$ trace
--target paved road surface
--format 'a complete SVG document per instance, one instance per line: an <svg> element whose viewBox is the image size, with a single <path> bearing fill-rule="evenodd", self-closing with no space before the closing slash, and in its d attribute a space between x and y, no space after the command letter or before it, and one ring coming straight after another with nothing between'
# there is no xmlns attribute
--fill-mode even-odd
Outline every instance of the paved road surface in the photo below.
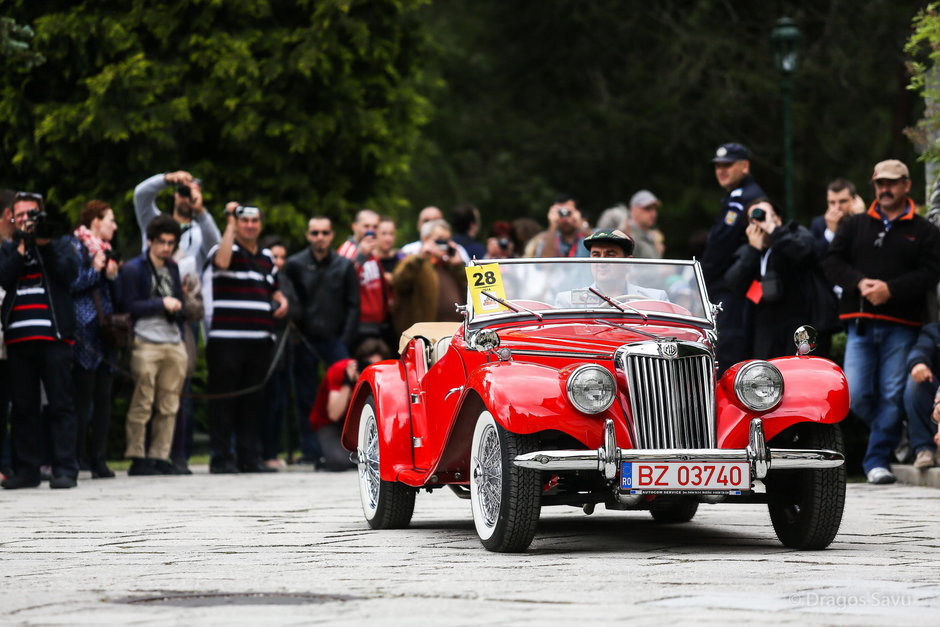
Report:
<svg viewBox="0 0 940 627"><path fill-rule="evenodd" d="M0 623L46 625L226 624L491 625L600 623L725 625L730 621L782 624L879 624L940 625L940 491L923 487L850 485L842 530L830 550L800 553L778 545L764 506L702 506L693 522L673 527L655 525L647 513L598 512L588 518L578 508L543 509L540 532L529 552L519 555L491 554L477 542L468 505L447 491L419 495L412 529L373 533L361 519L355 475L293 471L272 475L211 476L200 470L192 477L119 477L113 480L81 480L78 489L0 491Z"/></svg>

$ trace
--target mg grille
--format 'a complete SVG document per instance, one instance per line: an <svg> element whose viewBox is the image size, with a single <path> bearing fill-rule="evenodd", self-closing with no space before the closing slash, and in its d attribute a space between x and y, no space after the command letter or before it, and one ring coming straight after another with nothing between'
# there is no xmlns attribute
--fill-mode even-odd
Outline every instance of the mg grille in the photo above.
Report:
<svg viewBox="0 0 940 627"><path fill-rule="evenodd" d="M676 342L649 342L623 347L618 353L618 362L626 374L633 417L634 443L639 448L653 449L670 448L713 448L715 444L714 411L714 362L708 350L696 344Z"/></svg>

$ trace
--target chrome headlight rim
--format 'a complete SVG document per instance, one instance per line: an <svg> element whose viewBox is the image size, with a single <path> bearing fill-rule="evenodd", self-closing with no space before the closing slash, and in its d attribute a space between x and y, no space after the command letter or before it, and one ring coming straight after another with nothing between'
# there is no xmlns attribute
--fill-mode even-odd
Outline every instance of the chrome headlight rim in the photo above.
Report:
<svg viewBox="0 0 940 627"><path fill-rule="evenodd" d="M616 383L614 378L610 371L597 364L584 364L574 369L570 374L567 380L566 389L569 402L579 411L585 414L594 415L604 412L611 407L616 397ZM583 374L589 371L594 371L599 373L606 379L610 389L609 399L602 406L594 407L588 407L583 405L576 397L574 387Z"/></svg>
<svg viewBox="0 0 940 627"><path fill-rule="evenodd" d="M754 360L741 367L735 375L734 384L735 393L739 402L752 411L765 412L775 409L782 401L784 390L784 378L779 369L772 363L762 360ZM775 388L774 396L772 402L756 403L748 400L745 389L746 382L745 378L749 375L754 376L754 369L762 369L769 373Z"/></svg>

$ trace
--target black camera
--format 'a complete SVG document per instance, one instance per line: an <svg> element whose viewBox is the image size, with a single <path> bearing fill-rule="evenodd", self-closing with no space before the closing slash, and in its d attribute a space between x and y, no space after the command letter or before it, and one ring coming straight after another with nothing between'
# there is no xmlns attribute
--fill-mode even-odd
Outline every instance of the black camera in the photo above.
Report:
<svg viewBox="0 0 940 627"><path fill-rule="evenodd" d="M104 251L106 262L111 261L119 263L123 260L119 251L113 249L109 249Z"/></svg>
<svg viewBox="0 0 940 627"><path fill-rule="evenodd" d="M15 231L13 235L14 242L25 241L30 245L37 239L51 239L57 236L55 227L48 219L48 214L44 211L38 208L28 210L24 225L24 229Z"/></svg>
<svg viewBox="0 0 940 627"><path fill-rule="evenodd" d="M568 217L572 215L572 211L568 208L560 208L558 211L558 215L561 217Z"/></svg>
<svg viewBox="0 0 940 627"><path fill-rule="evenodd" d="M755 208L751 214L750 219L757 222L762 222L766 220L767 214L765 210L761 208Z"/></svg>
<svg viewBox="0 0 940 627"><path fill-rule="evenodd" d="M508 238L503 237L498 239L498 244L501 250L508 250L509 247L511 242Z"/></svg>
<svg viewBox="0 0 940 627"><path fill-rule="evenodd" d="M439 249L444 253L449 255L453 255L456 251L451 245L450 247L449 241L445 239L436 239L435 242Z"/></svg>
<svg viewBox="0 0 940 627"><path fill-rule="evenodd" d="M176 189L176 192L180 197L190 199L192 198L191 188L184 184L179 184Z"/></svg>

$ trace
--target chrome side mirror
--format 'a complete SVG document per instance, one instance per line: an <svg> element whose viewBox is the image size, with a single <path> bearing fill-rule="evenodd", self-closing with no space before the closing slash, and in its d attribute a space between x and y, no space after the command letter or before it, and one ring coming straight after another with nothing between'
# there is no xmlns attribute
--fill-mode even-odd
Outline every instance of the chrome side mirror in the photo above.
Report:
<svg viewBox="0 0 940 627"><path fill-rule="evenodd" d="M500 346L500 339L496 331L491 329L482 329L473 335L468 342L471 349L484 352L494 350Z"/></svg>
<svg viewBox="0 0 940 627"><path fill-rule="evenodd" d="M817 347L818 333L814 327L807 325L801 325L795 332L793 337L797 350L797 355L806 355L813 351Z"/></svg>

